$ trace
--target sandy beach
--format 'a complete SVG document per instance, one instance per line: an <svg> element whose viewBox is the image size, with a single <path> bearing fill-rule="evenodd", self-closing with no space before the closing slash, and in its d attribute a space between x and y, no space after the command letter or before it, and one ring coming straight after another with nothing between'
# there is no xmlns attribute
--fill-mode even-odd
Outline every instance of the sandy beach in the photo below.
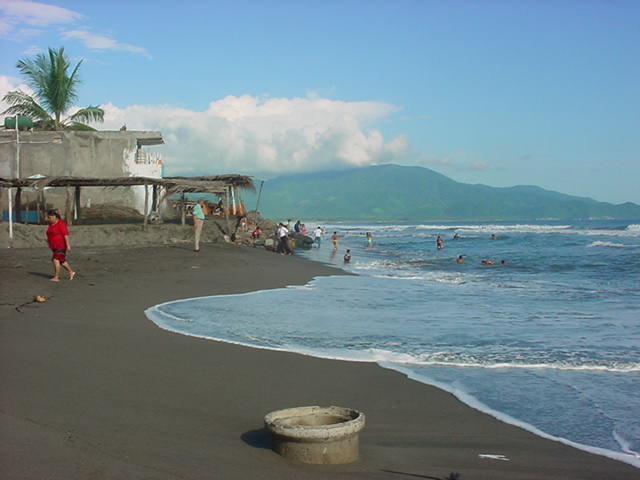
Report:
<svg viewBox="0 0 640 480"><path fill-rule="evenodd" d="M171 300L207 295L237 293L306 283L315 276L341 274L339 270L296 257L285 257L259 249L219 243L203 245L201 253L193 254L190 245L78 247L68 257L78 274L74 281L49 282L50 254L46 248L3 249L0 253L1 397L1 446L0 479L325 479L348 478L375 479L443 478L456 471L462 479L638 479L638 468L538 437L465 406L452 395L373 364L324 360L295 354L260 350L179 335L162 330L144 316L145 308ZM313 466L289 462L273 452L262 426L263 416L272 410L302 405L338 405L362 410L367 416L367 424L360 436L360 459L351 465ZM483 458L481 454L504 455L509 461ZM31 303L34 294L47 297L44 303Z"/></svg>

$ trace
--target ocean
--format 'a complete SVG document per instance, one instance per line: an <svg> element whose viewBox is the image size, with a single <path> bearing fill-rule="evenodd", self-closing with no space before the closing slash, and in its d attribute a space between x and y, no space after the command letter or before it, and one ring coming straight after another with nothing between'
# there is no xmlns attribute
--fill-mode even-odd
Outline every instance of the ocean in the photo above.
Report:
<svg viewBox="0 0 640 480"><path fill-rule="evenodd" d="M326 358L371 362L402 372L413 379L448 390L470 406L541 435L640 467L640 222L596 221L505 223L318 222L304 221L311 232L319 223L326 230L322 247L295 253L358 274L316 278L307 285L242 294L187 299L154 306L145 312L161 328L185 334L269 349L291 351ZM335 231L341 236L337 253L333 251L329 237ZM352 253L351 263L343 263L343 255L347 247ZM444 241L444 249L435 248L438 234ZM373 234L373 245L367 245L365 233ZM464 264L455 263L458 256L463 254ZM482 260L493 260L493 265L481 264Z"/></svg>

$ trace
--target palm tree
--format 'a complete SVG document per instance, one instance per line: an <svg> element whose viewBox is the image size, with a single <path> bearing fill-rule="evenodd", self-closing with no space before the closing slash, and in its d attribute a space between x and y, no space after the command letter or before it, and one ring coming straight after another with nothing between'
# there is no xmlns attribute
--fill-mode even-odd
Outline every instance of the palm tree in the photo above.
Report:
<svg viewBox="0 0 640 480"><path fill-rule="evenodd" d="M8 115L22 115L31 117L38 128L48 130L95 130L84 122L102 122L104 118L104 110L96 106L90 106L81 109L63 119L61 118L72 106L77 97L77 88L79 81L77 74L82 60L68 73L71 65L64 51L64 47L57 49L48 48L48 55L44 53L39 54L32 58L17 61L16 66L34 92L34 97L19 90L8 92L2 99L11 106L1 114Z"/></svg>

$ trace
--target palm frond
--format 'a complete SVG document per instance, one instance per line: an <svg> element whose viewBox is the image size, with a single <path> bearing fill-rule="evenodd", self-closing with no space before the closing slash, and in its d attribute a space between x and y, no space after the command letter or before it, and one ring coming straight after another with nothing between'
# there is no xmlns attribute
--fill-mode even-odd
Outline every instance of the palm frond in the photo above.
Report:
<svg viewBox="0 0 640 480"><path fill-rule="evenodd" d="M77 111L73 114L68 117L63 123L67 124L69 122L100 122L104 121L104 110L96 106L88 106Z"/></svg>
<svg viewBox="0 0 640 480"><path fill-rule="evenodd" d="M42 107L51 113L57 128L61 128L60 119L61 115L70 108L77 97L77 86L79 82L77 74L82 61L78 62L69 76L70 63L64 51L64 47L57 49L49 48L47 54L42 53L37 55L33 58L20 60L15 64L34 92Z"/></svg>
<svg viewBox="0 0 640 480"><path fill-rule="evenodd" d="M1 113L4 115L21 115L30 117L34 120L39 121L52 121L50 114L41 106L36 101L34 98L19 90L8 92L3 98L4 101L11 106Z"/></svg>

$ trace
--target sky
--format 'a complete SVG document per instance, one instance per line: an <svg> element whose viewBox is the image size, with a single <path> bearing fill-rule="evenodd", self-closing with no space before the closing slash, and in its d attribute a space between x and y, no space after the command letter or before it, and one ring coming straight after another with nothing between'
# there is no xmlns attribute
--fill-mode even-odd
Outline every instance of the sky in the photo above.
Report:
<svg viewBox="0 0 640 480"><path fill-rule="evenodd" d="M74 64L82 59L78 106L102 105L106 121L98 129L160 130L166 145L153 148L162 154L166 175L248 174L259 180L285 174L349 168L388 163L425 166L461 182L496 186L535 185L551 190L615 203L640 202L640 0L318 0L224 1L186 0L34 1L0 0L0 96L15 89L31 92L15 67L16 61L62 45Z"/></svg>

